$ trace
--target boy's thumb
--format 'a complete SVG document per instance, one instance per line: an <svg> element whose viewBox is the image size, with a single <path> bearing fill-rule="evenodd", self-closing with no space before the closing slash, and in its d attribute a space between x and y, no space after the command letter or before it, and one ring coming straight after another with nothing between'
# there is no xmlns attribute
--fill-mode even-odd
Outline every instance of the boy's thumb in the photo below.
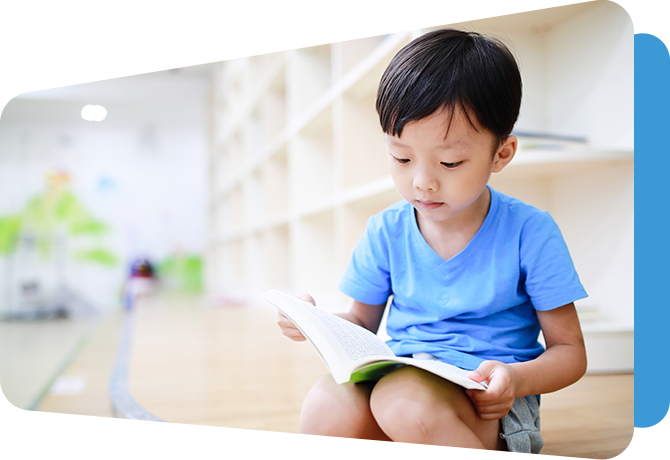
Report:
<svg viewBox="0 0 670 460"><path fill-rule="evenodd" d="M316 306L316 303L314 299L310 294L306 293L302 293L296 297L306 302L310 303L315 306Z"/></svg>
<svg viewBox="0 0 670 460"><path fill-rule="evenodd" d="M473 370L475 371L470 371L467 375L468 378L477 382L481 382L481 381L485 380L485 377L477 370Z"/></svg>
<svg viewBox="0 0 670 460"><path fill-rule="evenodd" d="M487 379L490 375L494 364L490 361L483 361L476 370L472 371L468 374L468 377L478 382L481 382Z"/></svg>

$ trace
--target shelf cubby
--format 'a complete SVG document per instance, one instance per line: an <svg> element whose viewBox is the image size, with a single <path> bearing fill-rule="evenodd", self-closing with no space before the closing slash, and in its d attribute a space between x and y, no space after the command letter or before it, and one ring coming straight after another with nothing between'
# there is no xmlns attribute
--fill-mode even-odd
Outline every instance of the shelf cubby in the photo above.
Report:
<svg viewBox="0 0 670 460"><path fill-rule="evenodd" d="M221 283L221 290L216 292L228 293L232 292L237 293L240 291L240 287L244 281L240 267L243 263L242 249L238 240L231 240L225 242L220 245L220 249L217 254L216 266L221 270L219 278L217 277L218 283Z"/></svg>
<svg viewBox="0 0 670 460"><path fill-rule="evenodd" d="M245 214L243 210L243 193L241 185L236 185L226 197L224 201L229 217L228 221L226 222L227 228L226 232L240 232L245 224Z"/></svg>
<svg viewBox="0 0 670 460"><path fill-rule="evenodd" d="M236 180L236 176L243 165L244 157L243 141L239 132L236 132L226 147L226 152L225 154L227 158L227 167L230 168L232 180L231 181L231 185Z"/></svg>
<svg viewBox="0 0 670 460"><path fill-rule="evenodd" d="M291 223L289 237L291 268L291 283L296 286L310 286L306 290L316 297L331 299L333 283L338 277L334 269L336 257L334 244L335 236L335 213L333 209L319 213L311 215Z"/></svg>
<svg viewBox="0 0 670 460"><path fill-rule="evenodd" d="M262 238L265 251L265 257L267 273L267 283L264 288L271 286L277 289L282 289L288 291L292 289L291 276L291 268L292 260L289 249L289 227L287 223L275 226L263 232Z"/></svg>
<svg viewBox="0 0 670 460"><path fill-rule="evenodd" d="M369 217L377 213L401 199L399 193L393 188L384 191L359 198L346 203L342 206L341 241L342 246L338 252L343 256L341 264L342 270L347 262L352 251L365 229Z"/></svg>
<svg viewBox="0 0 670 460"><path fill-rule="evenodd" d="M245 226L252 228L258 227L264 220L267 213L267 206L265 188L267 184L262 179L261 172L257 171L250 174L246 180L242 181L240 186L242 190L243 198L242 206L243 221Z"/></svg>
<svg viewBox="0 0 670 460"><path fill-rule="evenodd" d="M288 178L290 186L289 199L290 206L297 210L312 207L320 203L333 193L333 146L332 109L328 107L309 121L287 144L288 160Z"/></svg>
<svg viewBox="0 0 670 460"><path fill-rule="evenodd" d="M342 99L342 156L343 170L342 187L346 190L388 175L388 164L386 151L383 139L383 135L374 103L374 95L360 101L350 99L346 93Z"/></svg>
<svg viewBox="0 0 670 460"><path fill-rule="evenodd" d="M266 248L263 244L262 237L258 232L245 235L241 240L242 252L243 255L240 266L240 270L242 275L239 286L248 292L257 292L263 289L267 284L267 275L268 269Z"/></svg>
<svg viewBox="0 0 670 460"><path fill-rule="evenodd" d="M227 150L221 149L212 159L210 166L211 194L216 198L217 203L225 193L226 189L232 182L233 178L232 171L229 166L229 151Z"/></svg>
<svg viewBox="0 0 670 460"><path fill-rule="evenodd" d="M286 149L284 148L268 158L261 167L262 181L265 185L264 188L266 207L266 211L268 219L274 219L287 213L289 209L289 198L288 159Z"/></svg>
<svg viewBox="0 0 670 460"><path fill-rule="evenodd" d="M284 79L284 74L282 73L277 75L259 103L259 110L262 123L262 133L263 145L266 146L282 132L286 127L286 99Z"/></svg>
<svg viewBox="0 0 670 460"><path fill-rule="evenodd" d="M263 130L261 116L258 109L252 111L247 118L247 122L241 127L242 135L243 166L246 167L260 156L263 143Z"/></svg>

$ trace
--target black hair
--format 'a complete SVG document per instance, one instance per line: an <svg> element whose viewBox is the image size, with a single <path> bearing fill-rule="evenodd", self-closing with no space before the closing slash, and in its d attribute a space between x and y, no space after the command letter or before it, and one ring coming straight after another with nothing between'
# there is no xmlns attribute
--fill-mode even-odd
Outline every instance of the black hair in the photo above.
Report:
<svg viewBox="0 0 670 460"><path fill-rule="evenodd" d="M521 102L522 86L521 77L516 61L507 47L501 41L476 33L450 29L441 29L424 34L403 47L393 58L382 76L377 94L376 107L383 131L388 134L400 136L405 125L409 122L423 119L441 108L450 110L450 120L458 103L472 127L477 129L471 117L475 116L480 126L492 132L500 143L508 137L518 117Z"/></svg>

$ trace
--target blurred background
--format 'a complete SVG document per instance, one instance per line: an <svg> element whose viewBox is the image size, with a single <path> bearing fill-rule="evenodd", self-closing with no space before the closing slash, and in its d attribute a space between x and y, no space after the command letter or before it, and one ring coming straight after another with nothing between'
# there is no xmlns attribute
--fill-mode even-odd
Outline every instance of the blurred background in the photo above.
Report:
<svg viewBox="0 0 670 460"><path fill-rule="evenodd" d="M0 135L2 200L1 205L3 254L7 254L12 244L18 244L14 251L26 247L30 238L56 245L50 255L58 264L59 245L66 246L73 257L67 260L67 269L60 273L64 285L72 287L102 308L110 308L123 273L118 268L127 265L132 258L146 257L158 264L166 264L176 257L202 257L205 234L207 142L207 93L209 85L209 66L201 66L26 94L14 98L3 110ZM102 105L108 113L102 122L86 121L81 115L82 109L91 104ZM11 286L2 285L3 298L13 293L4 291ZM117 268L102 275L98 273L112 267Z"/></svg>
<svg viewBox="0 0 670 460"><path fill-rule="evenodd" d="M123 292L133 261L144 258L153 264L165 289L199 292L202 288L202 261L206 238L208 130L207 115L210 67L205 65L24 94L12 99L3 110L0 125L0 306L0 349L3 357L0 369L0 383L7 398L21 408L32 406L86 331L97 321L122 306ZM102 106L107 113L102 121L85 120L87 105Z"/></svg>

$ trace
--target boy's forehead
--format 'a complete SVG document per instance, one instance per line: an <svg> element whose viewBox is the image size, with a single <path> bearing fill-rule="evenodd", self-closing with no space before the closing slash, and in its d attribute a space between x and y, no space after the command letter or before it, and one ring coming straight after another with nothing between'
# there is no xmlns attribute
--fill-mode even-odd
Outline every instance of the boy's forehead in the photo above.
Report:
<svg viewBox="0 0 670 460"><path fill-rule="evenodd" d="M459 143L476 137L487 132L479 124L476 118L473 114L466 114L458 105L453 108L444 107L421 119L408 122L403 130L403 134L407 128L419 127L423 130L440 137L445 144ZM402 132L400 136L389 136L387 137L403 140Z"/></svg>

